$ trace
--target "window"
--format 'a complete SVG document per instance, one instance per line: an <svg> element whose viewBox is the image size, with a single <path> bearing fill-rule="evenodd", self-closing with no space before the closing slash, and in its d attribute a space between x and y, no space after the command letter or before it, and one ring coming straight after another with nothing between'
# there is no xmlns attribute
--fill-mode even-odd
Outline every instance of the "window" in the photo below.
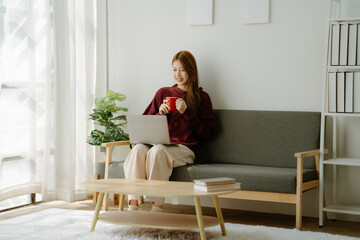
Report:
<svg viewBox="0 0 360 240"><path fill-rule="evenodd" d="M31 201L28 194L41 192L41 181L42 169L44 168L42 159L45 154L51 154L54 144L53 138L48 134L54 123L52 88L53 83L52 60L53 55L52 45L51 2L47 0L19 0L15 1L5 0L0 0L0 133L0 201L16 197L23 198L25 202Z"/></svg>

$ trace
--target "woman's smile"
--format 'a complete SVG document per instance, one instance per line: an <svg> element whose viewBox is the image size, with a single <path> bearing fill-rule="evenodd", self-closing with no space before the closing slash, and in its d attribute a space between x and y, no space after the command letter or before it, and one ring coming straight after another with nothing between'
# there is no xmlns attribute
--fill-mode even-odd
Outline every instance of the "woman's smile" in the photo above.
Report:
<svg viewBox="0 0 360 240"><path fill-rule="evenodd" d="M189 77L189 74L187 73L179 60L175 60L173 63L173 76L175 80L179 86L180 88L182 85L186 85L187 81ZM183 88L182 90L184 90Z"/></svg>

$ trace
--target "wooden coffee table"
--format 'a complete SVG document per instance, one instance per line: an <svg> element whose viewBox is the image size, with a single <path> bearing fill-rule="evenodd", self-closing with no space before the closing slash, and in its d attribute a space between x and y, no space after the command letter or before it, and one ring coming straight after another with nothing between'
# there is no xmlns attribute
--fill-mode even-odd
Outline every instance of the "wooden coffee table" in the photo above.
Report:
<svg viewBox="0 0 360 240"><path fill-rule="evenodd" d="M195 190L192 182L161 181L157 180L123 179L103 179L84 183L82 184L87 190L99 192L99 195L90 231L94 230L97 220L122 225L134 225L142 227L168 229L192 229L197 228L200 232L201 239L206 239L204 228L213 226L220 225L222 233L225 237L226 232L223 218L218 198L218 195L231 193L237 190L230 190L211 192L206 192ZM125 195L127 194L151 196L156 197L193 197L195 203L196 215L166 213L162 212L138 211L123 211ZM119 211L110 211L99 214L105 193L120 194L120 202ZM203 216L200 201L200 197L212 197L217 215L217 217L207 216Z"/></svg>

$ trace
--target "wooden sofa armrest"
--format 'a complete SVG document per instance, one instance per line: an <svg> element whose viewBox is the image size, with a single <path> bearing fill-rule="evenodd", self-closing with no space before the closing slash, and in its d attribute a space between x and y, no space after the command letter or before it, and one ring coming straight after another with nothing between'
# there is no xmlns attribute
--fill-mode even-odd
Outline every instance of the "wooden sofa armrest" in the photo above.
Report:
<svg viewBox="0 0 360 240"><path fill-rule="evenodd" d="M108 179L108 172L109 166L112 161L112 153L113 147L119 146L130 145L131 147L130 141L117 141L115 142L111 142L103 143L102 142L101 147L106 147L106 157L105 164L104 179ZM109 210L108 209L109 195L108 193L105 193L104 200L104 204L103 206L105 211Z"/></svg>
<svg viewBox="0 0 360 240"><path fill-rule="evenodd" d="M106 155L105 168L104 179L107 179L108 177L108 168L110 164L112 161L112 151L113 147L126 145L130 145L130 141L115 141L117 142L112 142L102 143L101 145L102 147L106 147Z"/></svg>
<svg viewBox="0 0 360 240"><path fill-rule="evenodd" d="M128 141L118 141L112 142L102 143L101 146L104 147L112 147L124 145L130 145L130 141L126 140Z"/></svg>
<svg viewBox="0 0 360 240"><path fill-rule="evenodd" d="M102 142L101 147L106 147L105 171L104 169L104 179L108 179L108 174L109 166L112 161L112 151L114 147L119 146L130 145L131 147L130 141L117 141L115 142L109 142L103 143ZM105 193L103 205L103 210L107 211L108 210L109 198L109 193ZM114 196L114 202L115 200L115 194Z"/></svg>
<svg viewBox="0 0 360 240"><path fill-rule="evenodd" d="M302 200L298 198L301 198L301 193L306 190L316 187L319 185L319 180L315 180L311 182L307 183L303 183L303 164L304 158L314 156L315 158L315 163L317 175L317 178L319 178L320 153L320 149L315 149L317 150L313 150L295 153L295 157L297 158L297 203L298 202ZM328 149L324 149L324 154L328 153Z"/></svg>
<svg viewBox="0 0 360 240"><path fill-rule="evenodd" d="M300 152L295 153L295 157L297 158L301 157L300 158L310 157L313 156L317 156L315 155L320 154L320 149L315 149L317 150L312 150L308 151ZM327 154L328 153L328 149L324 149L324 154Z"/></svg>
<svg viewBox="0 0 360 240"><path fill-rule="evenodd" d="M304 158L314 156L315 158L315 164L318 177L319 175L320 154L320 149L315 149L317 150L312 150L308 151L300 152L295 153L295 157L297 158L297 176L301 183L302 182L303 166L303 162ZM324 149L324 154L326 154L328 153L328 149Z"/></svg>
<svg viewBox="0 0 360 240"><path fill-rule="evenodd" d="M320 156L320 148L315 150L306 151L302 152L298 152L294 154L297 159L297 167L296 188L296 228L299 229L301 228L302 210L302 198L303 192L317 187L319 186L319 178ZM317 179L304 183L303 182L303 166L304 158L312 156L316 157L315 158L315 163L317 175ZM324 154L328 153L328 149L324 149Z"/></svg>

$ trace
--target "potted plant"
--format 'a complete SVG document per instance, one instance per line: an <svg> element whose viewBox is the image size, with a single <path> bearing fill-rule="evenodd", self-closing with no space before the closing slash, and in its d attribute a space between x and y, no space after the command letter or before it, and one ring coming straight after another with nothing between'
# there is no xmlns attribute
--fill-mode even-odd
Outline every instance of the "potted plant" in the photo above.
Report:
<svg viewBox="0 0 360 240"><path fill-rule="evenodd" d="M121 102L125 100L126 96L122 94L109 90L106 97L95 98L95 107L92 113L89 114L90 118L89 119L93 120L95 124L103 127L104 131L98 129L94 129L91 133L87 140L90 145L100 146L103 142L109 142L129 140L129 136L124 130L126 123L126 115L117 115L117 113L121 111L126 112L129 110L123 107L117 106L117 102Z"/></svg>

